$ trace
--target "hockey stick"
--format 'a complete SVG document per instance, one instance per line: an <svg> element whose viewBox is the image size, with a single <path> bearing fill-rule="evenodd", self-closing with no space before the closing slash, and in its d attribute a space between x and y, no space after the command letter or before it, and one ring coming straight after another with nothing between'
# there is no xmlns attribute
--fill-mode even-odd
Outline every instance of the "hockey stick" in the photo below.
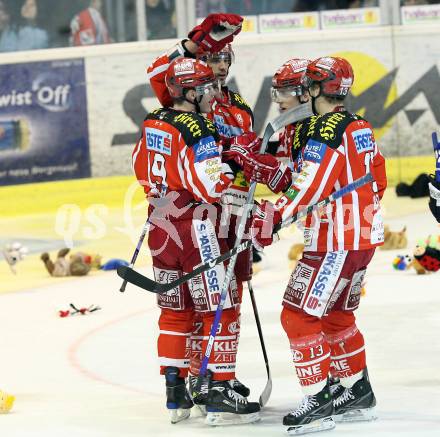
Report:
<svg viewBox="0 0 440 437"><path fill-rule="evenodd" d="M260 342L261 347L265 363L267 375L267 380L266 385L264 389L259 398L260 407L264 407L267 403L271 394L272 390L272 382L268 359L264 340L258 311L252 286L250 279L248 282L248 287L251 300L256 323Z"/></svg>
<svg viewBox="0 0 440 437"><path fill-rule="evenodd" d="M437 134L438 133L434 132L432 134L432 139L433 145L436 161L436 167L435 178L437 182L440 182L440 142L438 141Z"/></svg>
<svg viewBox="0 0 440 437"><path fill-rule="evenodd" d="M169 291L196 276L212 268L217 264L221 263L251 246L251 241L245 241L217 258L202 264L197 267L192 271L169 283L163 284L155 281L143 275L128 267L124 266L118 267L117 272L120 277L141 288L154 293L164 293ZM279 224L274 228L274 232L278 232L280 229L288 226L311 213L314 209L318 209L369 183L373 181L373 176L369 173L349 184L320 201L307 207L302 209L296 214L287 220Z"/></svg>
<svg viewBox="0 0 440 437"><path fill-rule="evenodd" d="M221 289L219 302L217 306L215 314L207 344L201 364L198 377L197 386L200 390L203 380L203 378L206 374L209 360L214 343L224 306L228 293L229 286L233 275L238 253L235 253L231 258L227 267L223 284ZM268 123L265 129L259 153L261 154L265 152L270 138L276 131L287 125L298 121L313 115L311 108L307 105L301 105L288 111L287 111ZM239 246L243 237L248 217L252 210L254 202L254 196L257 183L253 181L250 186L239 222L234 248Z"/></svg>
<svg viewBox="0 0 440 437"><path fill-rule="evenodd" d="M143 227L142 232L135 250L131 259L129 267L132 269L135 263L146 235L148 228L149 222L148 217ZM124 292L127 284L128 280L124 278L124 280L119 290L120 292Z"/></svg>

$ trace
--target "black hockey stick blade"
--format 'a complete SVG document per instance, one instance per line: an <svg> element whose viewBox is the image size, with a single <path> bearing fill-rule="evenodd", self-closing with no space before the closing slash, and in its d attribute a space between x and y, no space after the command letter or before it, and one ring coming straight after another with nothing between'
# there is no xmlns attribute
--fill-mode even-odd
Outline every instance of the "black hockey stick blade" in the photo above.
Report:
<svg viewBox="0 0 440 437"><path fill-rule="evenodd" d="M165 293L179 286L183 283L194 277L227 260L237 253L240 253L251 246L251 241L248 240L221 255L215 259L202 264L197 267L191 272L187 273L183 276L169 283L159 283L135 271L129 266L121 266L117 268L117 273L120 277L137 286L153 293Z"/></svg>
<svg viewBox="0 0 440 437"><path fill-rule="evenodd" d="M131 268L127 266L119 266L117 269L117 273L121 278L130 283L144 289L157 293L163 293L169 291L167 286L168 284L160 284L137 272Z"/></svg>

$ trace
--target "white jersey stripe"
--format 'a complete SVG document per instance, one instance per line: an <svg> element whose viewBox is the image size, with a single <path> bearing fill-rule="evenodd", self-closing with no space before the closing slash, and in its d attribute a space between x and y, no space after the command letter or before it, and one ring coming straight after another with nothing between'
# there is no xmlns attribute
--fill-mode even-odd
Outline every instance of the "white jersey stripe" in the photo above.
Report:
<svg viewBox="0 0 440 437"><path fill-rule="evenodd" d="M132 170L134 173L134 168L137 157L141 149L142 139L140 139L135 148L132 158Z"/></svg>
<svg viewBox="0 0 440 437"><path fill-rule="evenodd" d="M151 78L167 70L170 64L169 63L158 66L149 73L147 73L147 79L150 80L151 80Z"/></svg>
<svg viewBox="0 0 440 437"><path fill-rule="evenodd" d="M344 232L344 221L343 206L343 202L342 198L340 198L336 200L336 211L337 233L337 249L339 250L343 250L344 248L345 235ZM335 189L338 190L341 188L341 184L337 181L335 184Z"/></svg>
<svg viewBox="0 0 440 437"><path fill-rule="evenodd" d="M188 190L186 182L184 175L184 171L182 162L183 162L187 148L188 147L184 147L180 153L179 158L178 160L177 158L177 166L179 174L179 178L183 186L186 190ZM179 134L179 143L181 140L181 134Z"/></svg>
<svg viewBox="0 0 440 437"><path fill-rule="evenodd" d="M160 367L161 366L172 366L182 368L189 368L190 363L190 359L177 359L165 357L159 357L158 359Z"/></svg>
<svg viewBox="0 0 440 437"><path fill-rule="evenodd" d="M352 201L352 207L353 217L352 221L354 234L353 241L353 250L359 250L360 234L360 226L359 203L358 194L356 190L351 191ZM350 163L348 149L346 152L346 162L347 182L349 183L353 182L353 177ZM346 133L344 133L343 138L343 142L345 147L349 146L348 145L347 140Z"/></svg>
<svg viewBox="0 0 440 437"><path fill-rule="evenodd" d="M160 330L159 333L162 334L166 335L181 336L187 336L187 337L191 336L191 332L187 333L178 332L165 330Z"/></svg>
<svg viewBox="0 0 440 437"><path fill-rule="evenodd" d="M327 237L327 251L333 251L333 241L334 235L333 237L334 231L334 220L332 214L333 208L331 204L328 204L326 208L326 212L327 216L329 219Z"/></svg>
<svg viewBox="0 0 440 437"><path fill-rule="evenodd" d="M217 336L216 334L215 339L215 341L222 340L222 341L231 340L236 340L237 338L237 336L236 335L230 336ZM192 336L191 338L195 340L208 340L209 338L209 336Z"/></svg>
<svg viewBox="0 0 440 437"><path fill-rule="evenodd" d="M365 348L365 346L362 346L362 347L350 353L345 354L336 356L331 356L331 359L334 360L339 360L344 358L348 358L349 357L354 356L362 352Z"/></svg>
<svg viewBox="0 0 440 437"><path fill-rule="evenodd" d="M209 203L206 199L204 195L200 192L193 180L192 174L189 161L187 156L185 156L184 161L184 167L186 178L191 188L191 189L196 195L197 196L204 201L204 202Z"/></svg>

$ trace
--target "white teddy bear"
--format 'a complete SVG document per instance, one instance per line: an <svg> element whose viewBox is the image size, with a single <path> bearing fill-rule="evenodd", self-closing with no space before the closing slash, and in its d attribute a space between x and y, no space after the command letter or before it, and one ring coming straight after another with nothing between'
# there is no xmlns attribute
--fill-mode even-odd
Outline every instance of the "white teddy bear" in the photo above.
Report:
<svg viewBox="0 0 440 437"><path fill-rule="evenodd" d="M6 261L9 265L13 273L16 274L15 265L25 257L28 252L28 249L18 242L14 242L6 245L2 252L4 257Z"/></svg>

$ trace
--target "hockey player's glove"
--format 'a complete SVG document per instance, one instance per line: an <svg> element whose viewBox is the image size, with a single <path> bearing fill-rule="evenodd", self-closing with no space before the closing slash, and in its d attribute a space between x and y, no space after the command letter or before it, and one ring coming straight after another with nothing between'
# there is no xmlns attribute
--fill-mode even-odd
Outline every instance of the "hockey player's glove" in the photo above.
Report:
<svg viewBox="0 0 440 437"><path fill-rule="evenodd" d="M224 158L228 160L233 160L243 169L246 161L252 153L258 153L261 143L261 139L253 132L249 132L233 138L232 142L227 151L223 153Z"/></svg>
<svg viewBox="0 0 440 437"><path fill-rule="evenodd" d="M288 166L278 160L273 156L269 154L263 154L259 155L253 154L249 154L244 166L244 173L247 180L254 181L267 185L272 192L277 193L287 190L290 186L292 181L292 172Z"/></svg>
<svg viewBox="0 0 440 437"><path fill-rule="evenodd" d="M282 218L280 213L271 202L263 200L261 204L257 208L253 216L250 233L251 233L252 242L255 248L261 251L264 247L269 245L278 240L278 234L273 234L274 227L281 222Z"/></svg>
<svg viewBox="0 0 440 437"><path fill-rule="evenodd" d="M429 206L432 213L438 222L440 223L440 182L435 181L434 177L431 174L430 178L429 187L430 197Z"/></svg>
<svg viewBox="0 0 440 437"><path fill-rule="evenodd" d="M237 35L241 30L243 18L241 16L234 14L221 14L217 13L208 15L203 21L203 22L195 27L189 32L188 37L190 39L200 47L209 52L217 52L224 48L227 44L232 42L235 35Z"/></svg>

